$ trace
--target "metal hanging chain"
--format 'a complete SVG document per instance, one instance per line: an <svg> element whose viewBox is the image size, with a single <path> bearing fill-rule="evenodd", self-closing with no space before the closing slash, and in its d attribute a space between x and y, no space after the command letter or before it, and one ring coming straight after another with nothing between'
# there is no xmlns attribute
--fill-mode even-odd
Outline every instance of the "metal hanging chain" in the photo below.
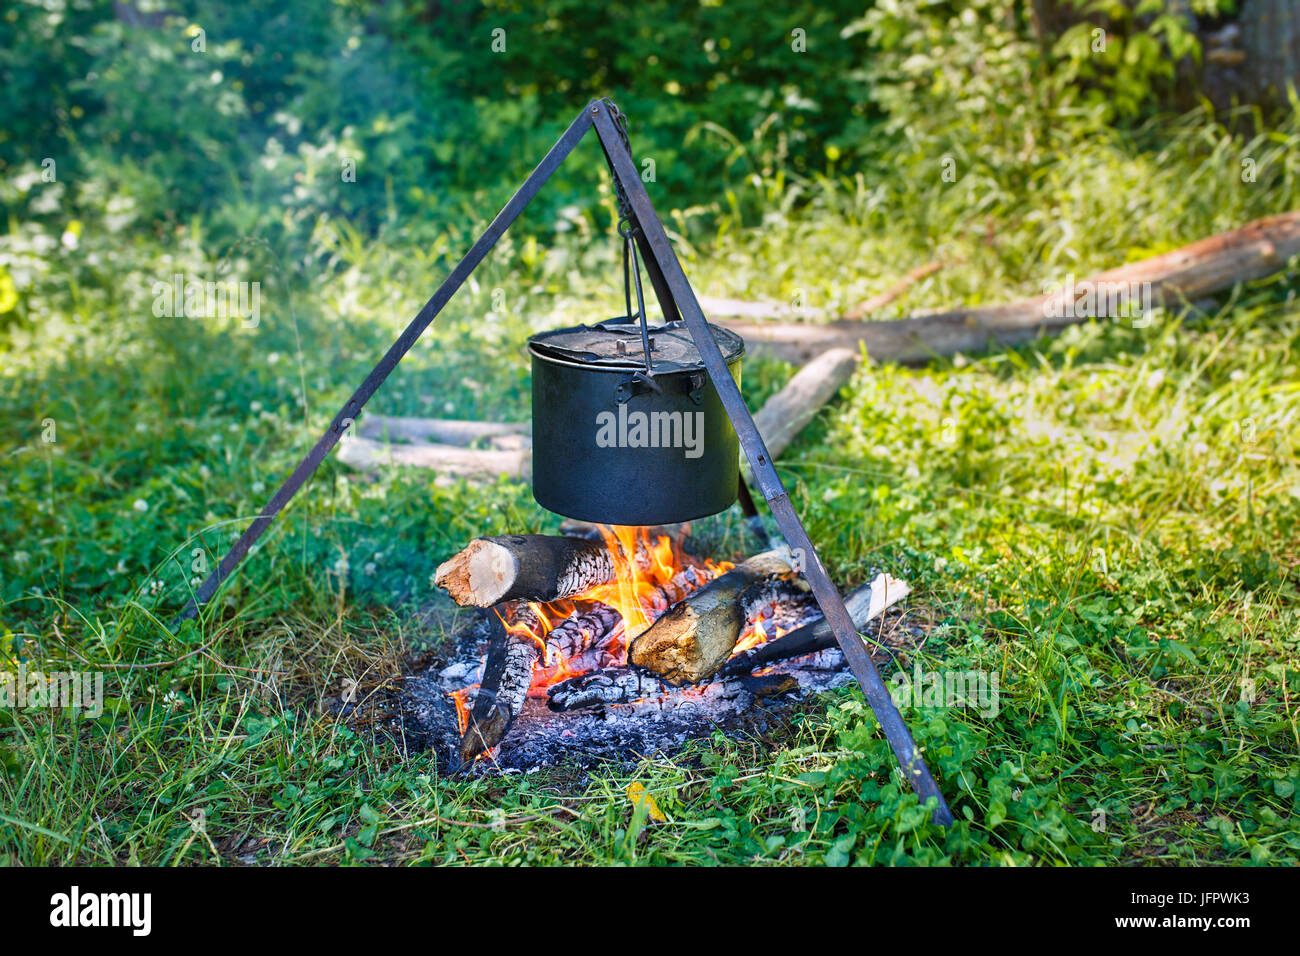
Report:
<svg viewBox="0 0 1300 956"><path fill-rule="evenodd" d="M619 215L617 230L623 241L623 275L627 315L630 321L633 315L631 308L632 289L634 281L637 303L637 317L640 323L644 362L644 378L649 384L654 385L650 342L641 275L641 266L636 247L636 241L639 231L630 201L619 179L614 173L612 158L610 164L611 179L614 184ZM607 109L617 128L620 140L628 156L632 156L626 116L609 98L600 101Z"/></svg>
<svg viewBox="0 0 1300 956"><path fill-rule="evenodd" d="M624 234L624 224L630 222L633 218L633 213L630 201L619 178L614 173L613 162L611 157L609 160L611 176L614 185L620 218L619 223L620 234ZM633 156L627 129L627 116L608 98L604 98L600 102L607 110L616 127L621 142L628 156Z"/></svg>

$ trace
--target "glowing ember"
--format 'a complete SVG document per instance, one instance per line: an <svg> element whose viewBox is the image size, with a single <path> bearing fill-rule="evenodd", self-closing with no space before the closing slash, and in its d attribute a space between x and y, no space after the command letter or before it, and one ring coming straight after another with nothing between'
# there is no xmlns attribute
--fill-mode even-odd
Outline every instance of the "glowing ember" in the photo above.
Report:
<svg viewBox="0 0 1300 956"><path fill-rule="evenodd" d="M770 612L761 616L748 625L733 650L731 656L734 657L744 652L767 642L781 637L788 632L787 628L778 625L772 634L768 634L763 622L770 617Z"/></svg>

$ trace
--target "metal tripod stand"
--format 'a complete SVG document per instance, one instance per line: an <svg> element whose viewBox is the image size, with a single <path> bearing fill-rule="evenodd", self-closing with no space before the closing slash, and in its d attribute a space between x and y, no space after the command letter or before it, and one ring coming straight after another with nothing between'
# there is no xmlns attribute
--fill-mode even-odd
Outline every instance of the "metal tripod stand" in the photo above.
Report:
<svg viewBox="0 0 1300 956"><path fill-rule="evenodd" d="M880 676L838 592L830 580L792 504L741 395L708 328L699 305L637 171L619 110L607 99L593 101L583 109L365 379L291 475L201 585L180 618L194 617L248 553L250 548L327 455L385 379L590 128L595 128L619 192L631 206L631 231L666 321L684 320L703 359L708 374L737 433L755 481L793 553L803 558L804 570L816 600L912 788L924 803L933 797L932 820L948 826L954 819Z"/></svg>

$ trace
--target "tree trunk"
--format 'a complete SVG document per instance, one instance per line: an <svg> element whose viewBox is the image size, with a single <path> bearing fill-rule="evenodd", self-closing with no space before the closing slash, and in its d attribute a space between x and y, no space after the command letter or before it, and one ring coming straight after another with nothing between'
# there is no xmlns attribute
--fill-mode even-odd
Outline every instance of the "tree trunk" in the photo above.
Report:
<svg viewBox="0 0 1300 956"><path fill-rule="evenodd" d="M1300 9L1295 0L1244 0L1238 19L1241 30L1241 44L1246 57L1242 66L1245 76L1247 89L1255 102L1285 103L1288 83L1300 88Z"/></svg>
<svg viewBox="0 0 1300 956"><path fill-rule="evenodd" d="M871 359L904 363L926 362L934 357L1022 343L1092 318L1073 306L1091 289L1127 287L1149 283L1154 304L1193 300L1275 273L1300 251L1300 210L1255 221L1236 230L1209 237L1167 253L1099 273L1075 284L1075 302L1069 301L1067 291L1000 305L974 307L898 320L871 322L841 320L825 324L717 322L741 334L749 345L792 362L803 363L829 348L858 348L864 344Z"/></svg>

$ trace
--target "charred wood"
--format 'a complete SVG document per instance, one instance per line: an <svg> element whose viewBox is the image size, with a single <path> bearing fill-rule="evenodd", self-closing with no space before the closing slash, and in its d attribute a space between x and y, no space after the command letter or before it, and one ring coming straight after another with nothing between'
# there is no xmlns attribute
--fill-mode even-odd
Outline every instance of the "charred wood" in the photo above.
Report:
<svg viewBox="0 0 1300 956"><path fill-rule="evenodd" d="M672 685L652 675L625 667L614 667L587 673L553 685L548 691L548 707L553 711L562 712L600 705L628 703L647 697L656 697L677 690Z"/></svg>
<svg viewBox="0 0 1300 956"><path fill-rule="evenodd" d="M503 618L508 617L512 626L523 626L536 633L540 623L531 608L521 604L506 608L498 608L492 615L492 629L482 678L475 694L466 727L461 739L460 754L462 766L499 744L522 709L533 677L533 670L540 657L540 646L533 638L509 629Z"/></svg>
<svg viewBox="0 0 1300 956"><path fill-rule="evenodd" d="M467 448L476 441L486 440L497 449L513 450L525 446L518 440L529 435L530 425L526 423L492 423L486 422L383 415L368 412L358 425L358 434L364 438L437 443Z"/></svg>
<svg viewBox="0 0 1300 956"><path fill-rule="evenodd" d="M726 677L739 677L768 664L838 646L829 624L823 619L819 619L735 656L721 668L720 675ZM882 573L870 583L859 588L845 598L845 607L860 632L868 623L910 593L908 584Z"/></svg>
<svg viewBox="0 0 1300 956"><path fill-rule="evenodd" d="M725 662L738 641L749 618L748 612L770 602L778 578L792 578L795 573L788 550L778 549L752 557L675 604L629 645L629 662L675 684L697 683L711 676Z"/></svg>

